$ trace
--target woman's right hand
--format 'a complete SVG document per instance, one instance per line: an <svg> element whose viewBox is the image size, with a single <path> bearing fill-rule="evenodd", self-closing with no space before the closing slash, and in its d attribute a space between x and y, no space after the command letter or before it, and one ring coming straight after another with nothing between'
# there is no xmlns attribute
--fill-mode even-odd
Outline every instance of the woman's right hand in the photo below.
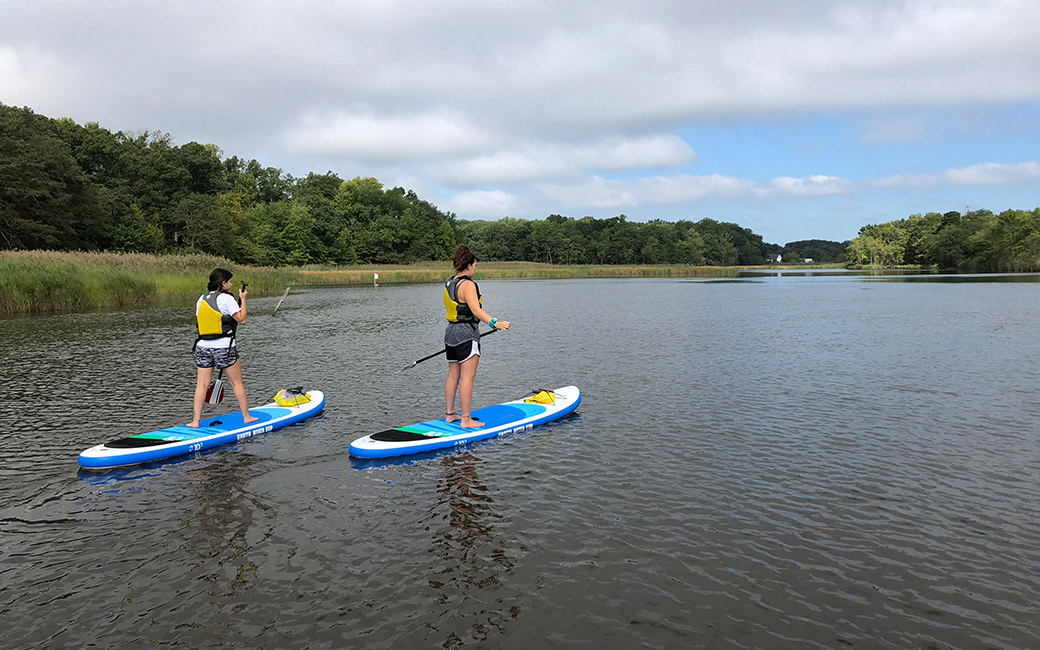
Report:
<svg viewBox="0 0 1040 650"><path fill-rule="evenodd" d="M497 320L495 324L495 329L505 330L509 330L512 324L508 321L501 320Z"/></svg>

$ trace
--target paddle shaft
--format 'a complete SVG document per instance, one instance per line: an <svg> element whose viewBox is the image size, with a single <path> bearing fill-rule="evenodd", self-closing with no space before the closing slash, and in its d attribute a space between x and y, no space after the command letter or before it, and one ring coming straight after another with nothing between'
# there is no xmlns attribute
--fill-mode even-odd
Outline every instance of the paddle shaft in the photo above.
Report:
<svg viewBox="0 0 1040 650"><path fill-rule="evenodd" d="M417 360L402 369L403 370L409 369L420 363L445 353L447 350L447 346L444 349ZM478 336L481 338L500 330L496 328L483 333Z"/></svg>

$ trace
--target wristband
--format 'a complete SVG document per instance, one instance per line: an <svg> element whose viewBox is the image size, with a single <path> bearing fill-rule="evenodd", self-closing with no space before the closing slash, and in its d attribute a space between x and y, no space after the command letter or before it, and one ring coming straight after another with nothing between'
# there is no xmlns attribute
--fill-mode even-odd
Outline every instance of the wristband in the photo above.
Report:
<svg viewBox="0 0 1040 650"><path fill-rule="evenodd" d="M489 323L490 327L494 328L492 329L497 329L496 324L498 320L497 318L492 318Z"/></svg>

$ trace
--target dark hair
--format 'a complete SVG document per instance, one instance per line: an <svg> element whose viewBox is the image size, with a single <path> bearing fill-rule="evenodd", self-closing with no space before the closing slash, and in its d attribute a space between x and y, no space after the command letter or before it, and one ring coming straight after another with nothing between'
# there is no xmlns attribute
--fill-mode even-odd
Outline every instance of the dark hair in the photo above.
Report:
<svg viewBox="0 0 1040 650"><path fill-rule="evenodd" d="M215 268L211 273L209 277L208 291L217 291L221 289L223 282L231 280L233 276L231 272L225 269L219 268Z"/></svg>
<svg viewBox="0 0 1040 650"><path fill-rule="evenodd" d="M476 262L478 260L466 244L460 244L456 249L453 261L454 268L456 272L460 272L464 270L472 263Z"/></svg>

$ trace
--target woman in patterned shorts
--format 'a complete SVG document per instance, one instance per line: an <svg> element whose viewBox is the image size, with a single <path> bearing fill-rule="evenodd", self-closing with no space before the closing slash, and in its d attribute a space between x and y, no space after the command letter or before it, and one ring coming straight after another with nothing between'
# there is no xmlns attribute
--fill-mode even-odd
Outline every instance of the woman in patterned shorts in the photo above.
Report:
<svg viewBox="0 0 1040 650"><path fill-rule="evenodd" d="M224 369L242 413L244 425L259 420L250 415L235 339L235 333L239 324L245 323L247 318L246 291L244 286L239 292L239 302L230 293L232 272L217 267L210 275L207 293L203 294L196 303L196 314L199 336L193 349L198 373L194 401L193 420L186 426L198 428L207 389L210 383L214 368Z"/></svg>

